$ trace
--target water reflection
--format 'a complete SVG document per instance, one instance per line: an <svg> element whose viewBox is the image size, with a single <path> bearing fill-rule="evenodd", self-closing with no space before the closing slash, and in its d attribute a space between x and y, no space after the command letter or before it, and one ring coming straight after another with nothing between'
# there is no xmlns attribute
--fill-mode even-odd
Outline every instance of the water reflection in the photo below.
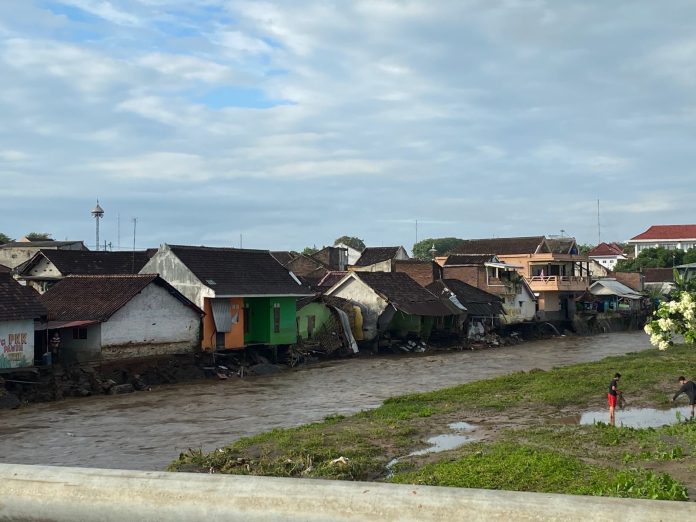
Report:
<svg viewBox="0 0 696 522"><path fill-rule="evenodd" d="M671 424L674 424L680 420L686 420L690 418L690 407L680 407L678 408L664 409L642 408L635 408L616 411L616 426L622 426L634 428L643 428L658 427ZM589 411L582 414L579 419L579 424L587 425L599 422L608 423L609 417L608 411Z"/></svg>

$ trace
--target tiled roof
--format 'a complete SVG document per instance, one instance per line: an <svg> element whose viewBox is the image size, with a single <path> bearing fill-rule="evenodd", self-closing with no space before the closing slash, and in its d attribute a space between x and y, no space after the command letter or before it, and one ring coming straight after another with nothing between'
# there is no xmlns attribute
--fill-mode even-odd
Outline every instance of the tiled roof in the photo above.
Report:
<svg viewBox="0 0 696 522"><path fill-rule="evenodd" d="M0 245L0 248L22 247L41 248L58 248L73 245L77 243L81 244L84 249L84 244L80 241L64 241L42 240L38 241L15 241L7 243Z"/></svg>
<svg viewBox="0 0 696 522"><path fill-rule="evenodd" d="M282 265L285 266L299 254L289 251L270 251L271 255Z"/></svg>
<svg viewBox="0 0 696 522"><path fill-rule="evenodd" d="M360 279L398 309L408 314L428 316L444 316L453 314L453 310L441 302L439 298L431 292L422 287L405 273L399 272L352 272Z"/></svg>
<svg viewBox="0 0 696 522"><path fill-rule="evenodd" d="M123 252L67 250L40 250L33 258L28 261L18 270L20 274L27 275L30 269L43 257L49 260L58 270L63 275L77 274L92 275L121 274L138 273L149 259L147 251Z"/></svg>
<svg viewBox="0 0 696 522"><path fill-rule="evenodd" d="M47 314L46 310L39 300L39 295L32 289L20 284L11 276L9 272L0 272L0 321L7 321L27 319L35 319Z"/></svg>
<svg viewBox="0 0 696 522"><path fill-rule="evenodd" d="M310 295L312 292L295 281L288 270L281 265L268 251L260 250L169 245L171 250L195 275L203 284L213 289L218 296L243 296L266 295L270 296L293 295Z"/></svg>
<svg viewBox="0 0 696 522"><path fill-rule="evenodd" d="M465 240L459 245L453 249L452 254L480 254L503 255L528 254L536 253L538 248L545 240L545 236L532 236L530 237L493 238L485 239L481 239Z"/></svg>
<svg viewBox="0 0 696 522"><path fill-rule="evenodd" d="M346 271L331 271L326 273L322 279L318 282L315 288L318 292L323 292L334 286L337 283L349 272Z"/></svg>
<svg viewBox="0 0 696 522"><path fill-rule="evenodd" d="M654 225L652 226L644 232L630 239L633 240L668 240L691 239L696 239L696 224L688 224L684 225Z"/></svg>
<svg viewBox="0 0 696 522"><path fill-rule="evenodd" d="M504 314L501 297L491 294L457 279L445 279L434 282L427 286L427 289L435 294L444 298L449 298L452 292L461 304L466 308L469 315L486 317L489 316L495 316Z"/></svg>
<svg viewBox="0 0 696 522"><path fill-rule="evenodd" d="M607 243L603 242L598 245L587 253L589 257L595 257L618 256L624 256L625 254L620 246L615 243Z"/></svg>
<svg viewBox="0 0 696 522"><path fill-rule="evenodd" d="M568 237L554 237L552 238L546 238L546 243L552 253L561 254L569 254L573 253L577 254L577 246L574 253L571 249L576 245L575 239Z"/></svg>
<svg viewBox="0 0 696 522"><path fill-rule="evenodd" d="M204 313L167 282L155 274L124 274L120 275L72 275L61 280L39 298L48 311L48 319L52 321L74 321L89 320L102 322L107 320L150 284L154 283L164 288L184 305L194 309L200 314Z"/></svg>
<svg viewBox="0 0 696 522"><path fill-rule="evenodd" d="M443 266L466 265L482 265L487 262L489 262L495 257L491 254L453 254L448 256Z"/></svg>
<svg viewBox="0 0 696 522"><path fill-rule="evenodd" d="M369 247L365 248L354 266L369 266L381 262L393 259L397 254L400 247L396 246L397 247Z"/></svg>
<svg viewBox="0 0 696 522"><path fill-rule="evenodd" d="M642 271L645 277L644 282L647 283L670 282L674 282L674 268L643 268Z"/></svg>
<svg viewBox="0 0 696 522"><path fill-rule="evenodd" d="M90 320L105 321L109 318L158 277L155 273L142 275L129 274L127 275L108 275L100 276L90 275L68 276L57 283L41 296L41 302L48 309L49 320L62 321Z"/></svg>

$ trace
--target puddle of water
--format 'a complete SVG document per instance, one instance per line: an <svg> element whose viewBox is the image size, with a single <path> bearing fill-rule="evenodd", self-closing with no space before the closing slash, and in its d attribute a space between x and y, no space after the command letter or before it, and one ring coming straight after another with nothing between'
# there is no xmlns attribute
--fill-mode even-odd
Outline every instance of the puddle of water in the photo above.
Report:
<svg viewBox="0 0 696 522"><path fill-rule="evenodd" d="M471 435L463 433L455 433L453 434L444 434L432 437L427 440L430 447L410 453L408 456L419 456L427 454L440 452L454 449L475 439ZM469 432L474 430L474 426L465 422L457 422L447 426L455 432Z"/></svg>
<svg viewBox="0 0 696 522"><path fill-rule="evenodd" d="M474 430L475 426L466 422L458 422L447 425L449 428L457 433L437 435L428 439L427 442L430 446L421 450L410 453L405 457L420 456L432 453L436 453L445 451L455 449L467 443L474 441L475 439L472 435L466 433ZM389 471L404 457L398 457L391 460L386 466ZM391 470L389 475L391 477Z"/></svg>
<svg viewBox="0 0 696 522"><path fill-rule="evenodd" d="M622 410L617 410L615 414L615 421L617 426L622 426L636 428L640 428L659 427L665 425L678 423L677 412L682 420L690 419L690 407L681 407L663 410L650 408L641 408ZM598 422L608 423L609 419L609 415L607 410L600 411L588 411L583 413L579 419L579 424L586 425Z"/></svg>

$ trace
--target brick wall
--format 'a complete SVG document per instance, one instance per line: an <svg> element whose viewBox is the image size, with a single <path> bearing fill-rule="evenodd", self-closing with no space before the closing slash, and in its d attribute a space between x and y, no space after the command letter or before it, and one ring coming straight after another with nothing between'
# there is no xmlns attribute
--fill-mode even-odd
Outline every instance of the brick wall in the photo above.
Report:
<svg viewBox="0 0 696 522"><path fill-rule="evenodd" d="M419 284L424 287L438 279L439 277L440 268L431 261L415 262L411 261L403 262L398 260L394 262L394 271L406 273Z"/></svg>
<svg viewBox="0 0 696 522"><path fill-rule="evenodd" d="M638 292L642 292L644 288L643 274L636 272L614 272L613 275L617 281L629 287Z"/></svg>

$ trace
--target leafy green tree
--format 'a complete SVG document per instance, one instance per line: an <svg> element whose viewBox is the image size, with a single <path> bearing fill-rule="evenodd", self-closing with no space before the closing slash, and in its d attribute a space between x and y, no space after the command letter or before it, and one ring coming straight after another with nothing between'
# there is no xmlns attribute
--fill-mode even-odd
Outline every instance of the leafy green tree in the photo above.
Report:
<svg viewBox="0 0 696 522"><path fill-rule="evenodd" d="M50 233L38 232L31 232L25 236L27 240L33 241L51 240L51 235Z"/></svg>
<svg viewBox="0 0 696 522"><path fill-rule="evenodd" d="M431 250L434 246L437 252L436 255L441 256L447 255L465 240L453 237L446 237L444 238L429 238L418 242L413 245L413 257L419 259L431 259Z"/></svg>
<svg viewBox="0 0 696 522"><path fill-rule="evenodd" d="M0 244L7 243L13 241L10 237L5 234L0 232Z"/></svg>
<svg viewBox="0 0 696 522"><path fill-rule="evenodd" d="M696 262L696 249L692 249L687 252L680 250L672 250L660 247L656 248L649 248L641 251L637 257L633 259L619 261L616 266L615 270L619 272L637 271L643 268L666 268L675 266L689 262ZM687 259L694 259L694 261L687 261Z"/></svg>
<svg viewBox="0 0 696 522"><path fill-rule="evenodd" d="M310 246L304 248L304 249L301 253L304 255L310 256L315 253L319 251L318 250L316 247L316 245L315 245L311 247L308 247Z"/></svg>
<svg viewBox="0 0 696 522"><path fill-rule="evenodd" d="M595 248L596 245L588 244L578 244L577 247L578 247L578 251L580 255L587 255L589 251L590 251Z"/></svg>
<svg viewBox="0 0 696 522"><path fill-rule="evenodd" d="M366 247L366 246L363 240L357 237L347 236L341 236L334 241L334 245L342 243L360 252L362 252Z"/></svg>

